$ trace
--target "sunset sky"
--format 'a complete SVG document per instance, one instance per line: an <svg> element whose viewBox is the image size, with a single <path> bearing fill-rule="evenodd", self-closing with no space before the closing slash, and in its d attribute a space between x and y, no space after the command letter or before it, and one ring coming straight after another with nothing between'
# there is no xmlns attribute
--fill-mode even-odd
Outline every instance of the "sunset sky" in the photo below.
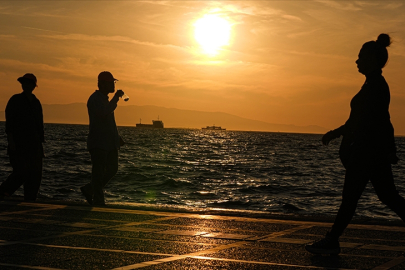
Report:
<svg viewBox="0 0 405 270"><path fill-rule="evenodd" d="M279 124L316 125L331 129L336 128L345 122L350 112L349 101L359 90L364 81L364 76L358 73L355 61L363 43L377 38L380 33L389 33L394 42L389 49L390 59L383 73L391 88L391 117L397 134L405 134L405 1L334 1L328 0L308 1L117 1L0 1L0 76L1 82L0 111L4 111L8 98L21 91L17 78L28 72L37 75L39 87L33 93L45 104L85 103L97 86L97 74L106 69L119 79L117 88L122 89L131 97L130 101L122 105L150 105L213 112L224 112L247 118ZM209 52L195 38L195 32L200 18L214 18L214 29L208 29L208 35L201 38L211 43L224 38L223 46ZM209 22L202 21L203 27L209 27ZM217 34L216 29L228 29Z"/></svg>

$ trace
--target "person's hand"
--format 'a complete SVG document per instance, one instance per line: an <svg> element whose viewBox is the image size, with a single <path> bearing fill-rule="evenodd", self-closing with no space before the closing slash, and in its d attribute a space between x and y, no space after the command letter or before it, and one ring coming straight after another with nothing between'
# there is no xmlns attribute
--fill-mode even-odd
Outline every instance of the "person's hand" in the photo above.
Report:
<svg viewBox="0 0 405 270"><path fill-rule="evenodd" d="M337 138L333 131L331 131L327 132L322 138L322 141L323 145L328 145L330 141L336 138Z"/></svg>
<svg viewBox="0 0 405 270"><path fill-rule="evenodd" d="M125 93L121 90L117 90L115 94L115 96L120 97L122 97L124 94Z"/></svg>

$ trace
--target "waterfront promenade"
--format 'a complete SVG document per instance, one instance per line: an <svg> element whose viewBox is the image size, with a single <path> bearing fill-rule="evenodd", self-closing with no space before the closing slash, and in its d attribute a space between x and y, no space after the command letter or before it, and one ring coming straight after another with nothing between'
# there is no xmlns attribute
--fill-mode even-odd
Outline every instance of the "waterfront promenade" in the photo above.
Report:
<svg viewBox="0 0 405 270"><path fill-rule="evenodd" d="M90 207L83 204L69 204L62 202L49 202L27 203L13 200L0 202L0 269L126 269L142 269L146 270L165 269L294 269L405 269L405 229L400 222L382 222L371 220L363 220L349 226L341 240L342 253L338 256L317 256L307 253L304 249L305 244L323 236L330 226L331 218L307 217L253 213L215 211L207 212L192 210L159 209L142 205L121 206L111 205L104 208Z"/></svg>

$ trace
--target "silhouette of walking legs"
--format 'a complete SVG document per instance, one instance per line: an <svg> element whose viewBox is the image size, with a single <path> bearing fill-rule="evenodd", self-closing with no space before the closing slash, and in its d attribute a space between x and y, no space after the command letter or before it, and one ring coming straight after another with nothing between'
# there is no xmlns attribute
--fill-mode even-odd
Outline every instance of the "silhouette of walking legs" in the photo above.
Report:
<svg viewBox="0 0 405 270"><path fill-rule="evenodd" d="M29 156L25 156L15 155L14 153L10 153L10 162L13 168L13 172L9 176L0 186L0 194L6 194L10 195L14 193L21 185L24 185L24 201L35 201L40 187L42 176L42 157Z"/></svg>
<svg viewBox="0 0 405 270"><path fill-rule="evenodd" d="M389 207L393 211L405 222L405 199L401 196L399 194L395 186L391 168L391 164L387 164L377 172L371 175L371 181L377 194L380 201Z"/></svg>
<svg viewBox="0 0 405 270"><path fill-rule="evenodd" d="M87 184L81 188L82 192L87 195L86 198L90 204L99 205L104 205L104 188L117 172L118 170L118 150L116 149L108 151L100 149L95 148L95 149L90 150L92 165L92 177L91 182ZM91 200L87 198L88 195Z"/></svg>
<svg viewBox="0 0 405 270"><path fill-rule="evenodd" d="M35 158L30 160L29 165L29 175L26 180L23 184L24 188L24 200L27 201L35 201L37 197L41 182L42 178L42 169L43 163L42 165L43 160L42 157L40 158Z"/></svg>
<svg viewBox="0 0 405 270"><path fill-rule="evenodd" d="M354 214L359 200L369 180L370 180L373 185L374 189L380 200L392 210L405 222L405 199L399 195L394 184L394 181L390 164L376 164L367 168L368 167L363 166L348 168L346 172L341 205L330 233L330 237L339 238L350 222Z"/></svg>

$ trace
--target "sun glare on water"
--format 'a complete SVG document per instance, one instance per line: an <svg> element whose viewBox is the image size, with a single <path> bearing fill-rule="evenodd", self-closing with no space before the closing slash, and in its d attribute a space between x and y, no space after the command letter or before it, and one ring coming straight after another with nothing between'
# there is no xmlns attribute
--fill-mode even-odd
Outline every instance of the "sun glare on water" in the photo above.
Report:
<svg viewBox="0 0 405 270"><path fill-rule="evenodd" d="M229 45L229 41L231 32L231 26L229 22L225 19L217 15L213 14L208 14L203 17L197 20L194 25L195 27L195 38L202 48L204 53L211 56L217 55L220 49L224 46Z"/></svg>

